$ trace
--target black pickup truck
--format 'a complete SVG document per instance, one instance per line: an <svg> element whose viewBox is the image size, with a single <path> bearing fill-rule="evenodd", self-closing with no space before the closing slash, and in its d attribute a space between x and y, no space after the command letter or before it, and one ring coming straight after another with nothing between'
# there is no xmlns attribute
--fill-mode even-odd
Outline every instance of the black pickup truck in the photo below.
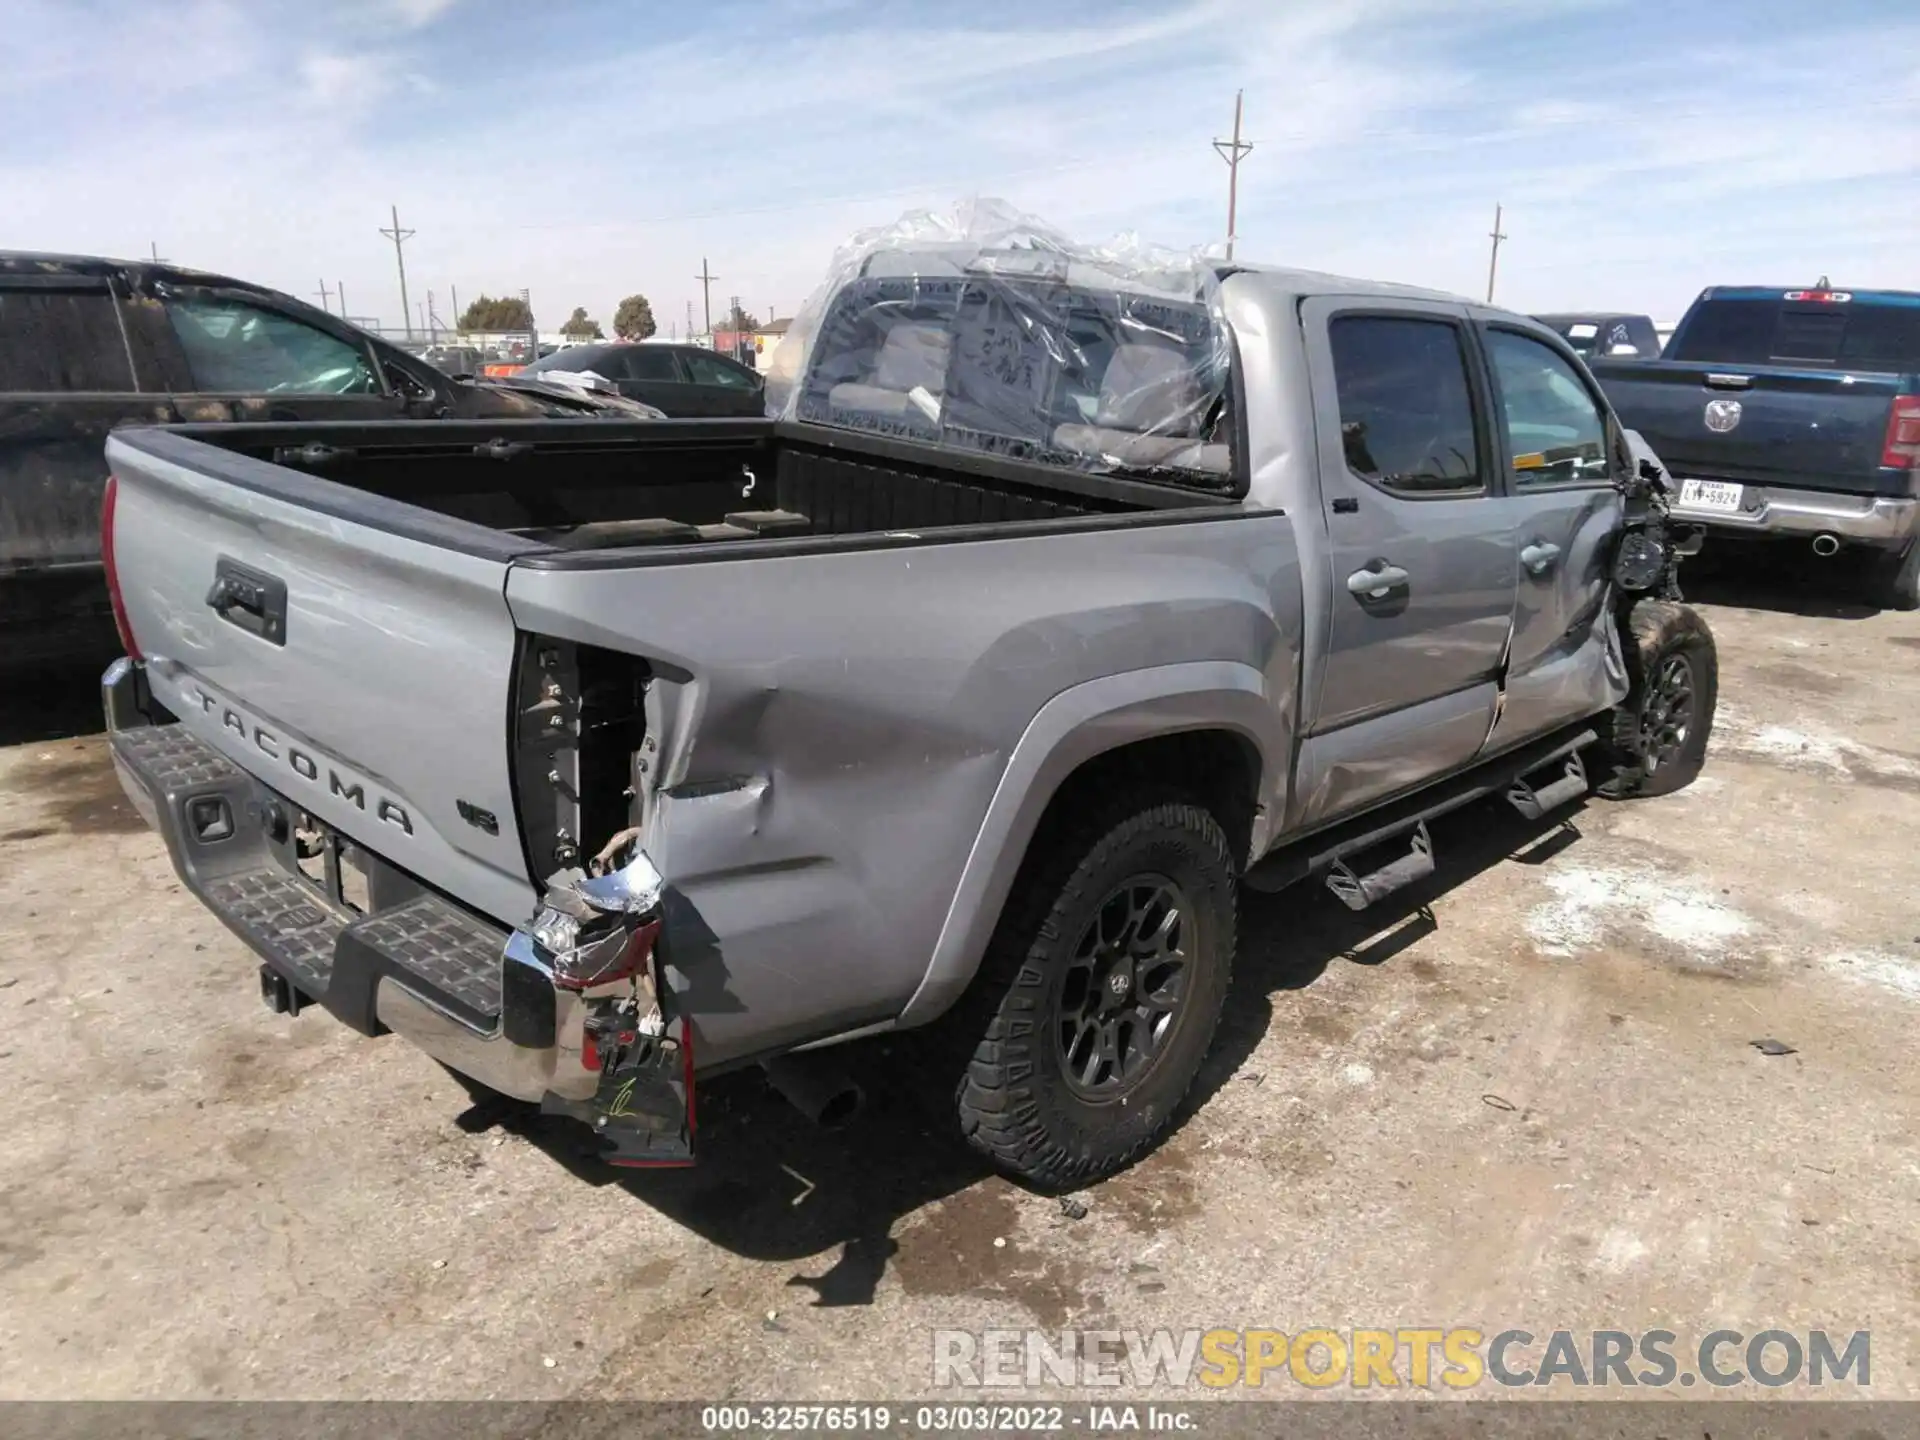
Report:
<svg viewBox="0 0 1920 1440"><path fill-rule="evenodd" d="M31 663L112 646L113 632L101 565L100 512L106 477L103 446L108 431L120 425L199 421L544 418L613 413L627 419L656 417L654 408L529 380L482 385L463 383L344 321L278 292L226 277L164 265L83 257L0 252L0 660Z"/></svg>
<svg viewBox="0 0 1920 1440"><path fill-rule="evenodd" d="M1659 360L1592 357L1588 363L1626 427L1640 432L1679 483L1675 516L1704 525L1715 540L1792 538L1826 559L1850 548L1866 560L1866 574L1880 603L1907 610L1920 602L1920 292L1844 290L1824 282L1809 288L1711 287L1693 303Z"/></svg>

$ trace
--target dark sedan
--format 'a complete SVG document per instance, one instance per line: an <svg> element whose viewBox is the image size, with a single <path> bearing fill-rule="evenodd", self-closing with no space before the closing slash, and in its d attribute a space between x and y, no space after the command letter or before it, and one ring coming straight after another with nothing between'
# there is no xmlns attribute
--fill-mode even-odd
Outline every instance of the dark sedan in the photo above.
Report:
<svg viewBox="0 0 1920 1440"><path fill-rule="evenodd" d="M522 376L546 378L566 374L599 376L624 396L656 407L671 417L761 416L764 412L764 379L756 371L705 348L683 344L609 342L566 347L523 368Z"/></svg>

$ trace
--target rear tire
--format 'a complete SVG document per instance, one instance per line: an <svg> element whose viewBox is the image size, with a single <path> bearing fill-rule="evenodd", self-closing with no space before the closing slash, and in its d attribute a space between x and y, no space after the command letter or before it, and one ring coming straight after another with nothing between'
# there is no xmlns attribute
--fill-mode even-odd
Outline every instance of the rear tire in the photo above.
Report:
<svg viewBox="0 0 1920 1440"><path fill-rule="evenodd" d="M961 1127L972 1145L1001 1168L1044 1188L1065 1189L1111 1174L1136 1160L1166 1134L1213 1041L1227 992L1235 946L1237 875L1229 842L1216 818L1181 794L1156 797L1123 797L1035 841L990 943L971 1016L978 1038L956 1096Z"/></svg>
<svg viewBox="0 0 1920 1440"><path fill-rule="evenodd" d="M1628 697L1611 714L1611 733L1603 740L1603 751L1614 770L1599 789L1610 798L1662 796L1680 790L1696 779L1704 763L1717 702L1717 649L1707 621L1692 607L1673 601L1642 599L1632 608L1628 626L1635 652L1627 657L1632 681Z"/></svg>

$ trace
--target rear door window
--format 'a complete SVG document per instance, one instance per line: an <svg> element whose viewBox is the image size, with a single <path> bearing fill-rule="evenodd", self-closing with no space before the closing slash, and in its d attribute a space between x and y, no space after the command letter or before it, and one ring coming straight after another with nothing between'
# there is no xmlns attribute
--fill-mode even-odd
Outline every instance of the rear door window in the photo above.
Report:
<svg viewBox="0 0 1920 1440"><path fill-rule="evenodd" d="M115 299L105 287L77 286L72 289L10 286L0 279L0 393L132 392L136 388Z"/></svg>
<svg viewBox="0 0 1920 1440"><path fill-rule="evenodd" d="M1413 495L1463 495L1484 490L1471 386L1459 327L1449 321L1386 315L1350 315L1334 318L1329 328L1344 453L1351 471L1385 490Z"/></svg>
<svg viewBox="0 0 1920 1440"><path fill-rule="evenodd" d="M291 317L242 301L219 296L177 296L166 299L167 318L184 352L195 389L204 393L342 395L376 395L384 393L366 350Z"/></svg>
<svg viewBox="0 0 1920 1440"><path fill-rule="evenodd" d="M685 383L678 369L674 352L658 346L635 345L626 351L626 377L635 381Z"/></svg>

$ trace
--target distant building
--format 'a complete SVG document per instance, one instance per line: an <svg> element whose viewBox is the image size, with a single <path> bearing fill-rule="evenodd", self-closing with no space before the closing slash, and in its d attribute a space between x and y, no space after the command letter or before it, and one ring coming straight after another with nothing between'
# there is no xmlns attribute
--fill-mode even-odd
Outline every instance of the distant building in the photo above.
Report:
<svg viewBox="0 0 1920 1440"><path fill-rule="evenodd" d="M691 336L691 343L701 344L757 369L764 369L766 357L774 351L792 323L790 319L774 319L753 332L717 329L709 335Z"/></svg>
<svg viewBox="0 0 1920 1440"><path fill-rule="evenodd" d="M792 323L791 319L772 319L754 333L753 342L756 368L764 369L766 359L786 335Z"/></svg>

